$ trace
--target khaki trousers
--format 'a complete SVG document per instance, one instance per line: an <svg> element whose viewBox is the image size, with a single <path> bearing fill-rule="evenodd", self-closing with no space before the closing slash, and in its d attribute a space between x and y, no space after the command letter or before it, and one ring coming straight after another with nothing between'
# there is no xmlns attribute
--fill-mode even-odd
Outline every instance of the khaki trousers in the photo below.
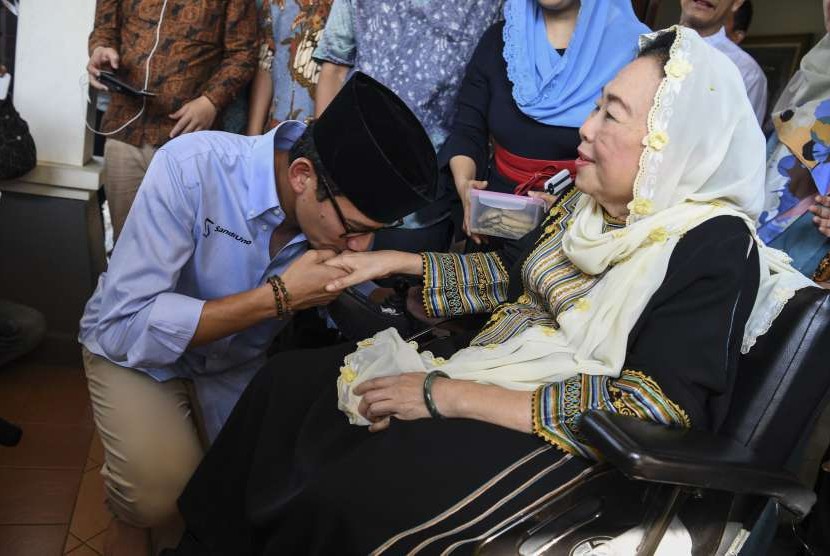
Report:
<svg viewBox="0 0 830 556"><path fill-rule="evenodd" d="M108 201L113 228L113 240L117 241L132 204L152 158L157 149L146 144L139 148L124 142L112 139L107 139L104 149L105 173L104 180L104 187Z"/></svg>
<svg viewBox="0 0 830 556"><path fill-rule="evenodd" d="M177 499L203 456L204 450L198 408L189 381L179 380L159 382L141 372L119 366L102 357L92 354L84 347L83 357L95 421L105 452L105 462L101 470L105 483L108 506L117 518L133 526L153 529L154 543L158 548L175 547L183 531L182 521L176 506Z"/></svg>

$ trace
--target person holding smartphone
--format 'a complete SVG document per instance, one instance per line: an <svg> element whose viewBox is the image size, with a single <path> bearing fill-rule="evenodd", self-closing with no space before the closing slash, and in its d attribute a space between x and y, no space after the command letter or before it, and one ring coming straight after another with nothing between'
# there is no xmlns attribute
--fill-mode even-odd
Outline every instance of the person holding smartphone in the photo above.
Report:
<svg viewBox="0 0 830 556"><path fill-rule="evenodd" d="M138 89L156 93L153 97L114 94L103 118L100 132L108 138L104 151L105 169L105 189L112 219L114 239L118 239L136 194L154 153L169 140L181 134L212 128L217 116L252 78L256 65L256 8L253 2L245 0L221 0L209 2L178 0L152 1L98 0L94 27L89 39L90 58L87 67L91 86L99 90L108 89L99 79L101 71L113 71L121 81Z"/></svg>

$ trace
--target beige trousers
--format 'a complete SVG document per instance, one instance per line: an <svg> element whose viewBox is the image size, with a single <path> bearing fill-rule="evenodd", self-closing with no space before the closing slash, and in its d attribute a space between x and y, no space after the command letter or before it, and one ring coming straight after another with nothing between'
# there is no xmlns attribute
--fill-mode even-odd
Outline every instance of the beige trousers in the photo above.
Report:
<svg viewBox="0 0 830 556"><path fill-rule="evenodd" d="M104 181L104 186L109 206L113 229L113 240L116 241L121 231L135 197L156 149L146 144L139 148L124 142L112 139L107 139L104 149L105 172Z"/></svg>
<svg viewBox="0 0 830 556"><path fill-rule="evenodd" d="M154 543L161 548L175 546L184 529L175 502L204 454L198 406L189 381L177 380L158 382L142 372L119 366L102 357L92 354L84 347L83 357L95 421L105 450L105 462L101 470L105 483L108 506L118 519L136 527L153 529Z"/></svg>

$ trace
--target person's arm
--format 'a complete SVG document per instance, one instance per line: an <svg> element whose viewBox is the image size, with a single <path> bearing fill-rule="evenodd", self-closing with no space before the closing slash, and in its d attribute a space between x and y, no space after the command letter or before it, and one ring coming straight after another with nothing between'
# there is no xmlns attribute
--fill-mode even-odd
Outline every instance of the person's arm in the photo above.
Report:
<svg viewBox="0 0 830 556"><path fill-rule="evenodd" d="M276 317L276 305L272 288L268 282L261 286L245 292L206 302L203 308L189 347L194 347L215 341L251 327L266 319ZM335 255L334 251L308 251L290 265L280 276L290 297L290 304L292 311L326 305L335 299L343 290L327 291L324 286L345 273L323 263Z"/></svg>
<svg viewBox="0 0 830 556"><path fill-rule="evenodd" d="M263 133L273 98L273 82L270 67L267 71L260 67L256 72L252 83L249 106L249 113L246 134L250 136L259 135Z"/></svg>
<svg viewBox="0 0 830 556"><path fill-rule="evenodd" d="M354 33L354 25L351 0L334 0L323 32L317 47L312 56L322 66L315 92L315 117L319 117L339 91L355 61L356 55L356 41Z"/></svg>
<svg viewBox="0 0 830 556"><path fill-rule="evenodd" d="M315 118L319 118L337 94L342 87L350 70L350 66L341 65L329 62L322 62L321 69L315 95Z"/></svg>
<svg viewBox="0 0 830 556"><path fill-rule="evenodd" d="M341 290L366 281L379 279L394 275L422 275L424 280L423 297L428 317L443 317L492 312L499 304L507 300L507 289L510 275L496 252L464 254L427 253L417 254L394 251L381 251L365 253L344 253L326 262L344 271L347 275L331 283L328 287L331 291Z"/></svg>
<svg viewBox="0 0 830 556"><path fill-rule="evenodd" d="M596 409L621 413L668 426L706 428L705 408L698 403L688 390L703 383L715 394L722 393L726 377L730 346L737 335L742 335L743 324L734 322L736 302L748 272L758 272L747 257L749 234L724 239L720 245L711 243L698 250L696 255L675 268L671 285L659 289L647 310L647 318L630 348L625 366L618 377L578 374L568 380L543 385L533 392L508 390L500 387L444 378L434 380L432 392L437 409L446 417L474 419L533 434L569 453L596 459L598 454L579 436L579 416L587 410ZM389 426L389 416L409 420L430 417L422 398L425 373L407 373L365 381L354 390L363 397L358 411L373 423L371 431L381 430Z"/></svg>
<svg viewBox="0 0 830 556"><path fill-rule="evenodd" d="M130 367L162 366L174 362L188 346L197 325L204 301L174 292L182 268L191 258L195 245L193 236L198 200L198 192L185 184L180 167L162 147L154 156L143 180L109 264L104 288L101 293L96 339L107 358L120 365Z"/></svg>
<svg viewBox="0 0 830 556"><path fill-rule="evenodd" d="M263 134L272 103L274 94L272 68L275 49L273 35L273 25L270 0L264 0L260 9L258 30L259 29L258 65L252 82L249 100L249 110L246 134L250 136Z"/></svg>
<svg viewBox="0 0 830 556"><path fill-rule="evenodd" d="M120 365L130 367L156 367L174 363L188 347L204 344L240 331L277 314L270 285L220 299L209 301L175 292L182 268L191 260L195 245L193 232L199 199L197 188L187 183L178 164L162 148L154 155L110 262L101 299L96 339L107 358ZM323 287L343 273L321 263L334 252L308 252L286 269L282 277L295 309L324 304L336 297L340 292L326 292Z"/></svg>
<svg viewBox="0 0 830 556"><path fill-rule="evenodd" d="M450 172L464 210L464 227L467 232L469 213L469 191L474 188L483 189L487 187L487 182L481 180L486 170L489 153L489 134L488 115L491 97L487 68L493 64L493 56L502 56L493 45L498 42L498 31L501 27L497 25L489 29L482 37L467 67L458 96L455 116L450 134L439 153L439 167ZM480 242L477 236L474 240Z"/></svg>
<svg viewBox="0 0 830 556"><path fill-rule="evenodd" d="M208 99L218 111L223 110L238 93L252 78L256 69L257 55L257 16L255 3L248 0L229 0L226 7L223 38L224 54L221 62L202 90L202 95Z"/></svg>
<svg viewBox="0 0 830 556"><path fill-rule="evenodd" d="M120 61L120 34L121 20L119 6L119 0L98 0L96 7L94 26L88 40L88 47L90 58L87 67L90 83L95 88L101 90L107 90L106 86L99 82L97 78L102 69L118 69Z"/></svg>

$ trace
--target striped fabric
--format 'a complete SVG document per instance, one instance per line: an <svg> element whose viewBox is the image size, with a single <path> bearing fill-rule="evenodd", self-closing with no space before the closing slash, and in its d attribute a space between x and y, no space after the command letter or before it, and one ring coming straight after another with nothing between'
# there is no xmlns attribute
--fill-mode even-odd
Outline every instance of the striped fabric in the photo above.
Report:
<svg viewBox="0 0 830 556"><path fill-rule="evenodd" d="M472 253L468 254L422 253L424 272L423 300L426 314L431 317L447 317L491 312L507 299L509 275L498 255L494 253Z"/></svg>
<svg viewBox="0 0 830 556"><path fill-rule="evenodd" d="M522 273L525 291L515 302L500 306L480 333L471 341L471 345L485 345L505 342L530 327L537 326L555 329L559 327L557 319L561 313L578 305L581 298L585 296L602 276L590 276L578 269L565 255L561 247L562 241L581 194L574 188L563 198L561 203L553 209L544 224L543 232L536 247L523 264ZM606 222L607 229L622 225Z"/></svg>
<svg viewBox="0 0 830 556"><path fill-rule="evenodd" d="M534 392L533 407L533 429L535 434L566 452L591 459L600 459L599 454L582 440L579 430L579 416L590 408L610 411L669 426L690 427L692 423L683 409L666 397L654 380L639 371L624 370L619 378L581 374L567 380L542 386Z"/></svg>

